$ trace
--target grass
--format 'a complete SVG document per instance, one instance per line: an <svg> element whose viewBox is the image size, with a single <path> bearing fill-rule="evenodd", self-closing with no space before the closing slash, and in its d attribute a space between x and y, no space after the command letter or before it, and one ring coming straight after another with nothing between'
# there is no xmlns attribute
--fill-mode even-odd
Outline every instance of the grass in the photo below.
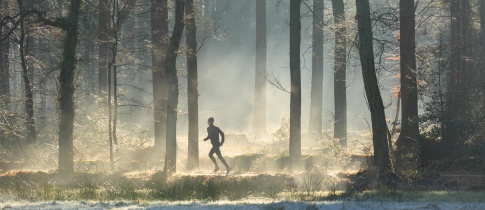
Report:
<svg viewBox="0 0 485 210"><path fill-rule="evenodd" d="M164 173L154 173L148 180L130 179L121 174L113 174L104 176L91 174L63 175L52 174L50 178L37 178L47 176L42 173L34 173L28 174L20 173L13 176L4 176L0 177L0 196L24 200L45 201L53 200L62 201L85 200L97 200L101 201L122 200L138 201L139 200L167 200L171 201L182 200L219 200L223 199L232 200L236 200L252 196L275 198L280 193L297 187L292 176L284 175L263 175L242 177L210 176L180 176L164 177Z"/></svg>
<svg viewBox="0 0 485 210"><path fill-rule="evenodd" d="M99 201L103 202L116 201L132 201L136 202L165 200L170 201L205 200L213 201L220 200L240 200L253 197L267 198L276 200L299 201L316 201L337 200L363 202L370 201L393 202L460 202L464 203L475 202L484 202L485 192L449 191L424 191L380 190L358 192L354 191L345 192L339 187L329 184L334 182L321 174L304 174L299 177L282 174L273 175L263 174L255 176L209 176L201 175L197 176L179 175L168 177L160 172L152 174L150 178L143 180L128 178L122 174L112 174L108 175L90 174L65 175L36 173L28 174L19 173L14 176L6 176L0 177L0 196L17 200L38 201Z"/></svg>

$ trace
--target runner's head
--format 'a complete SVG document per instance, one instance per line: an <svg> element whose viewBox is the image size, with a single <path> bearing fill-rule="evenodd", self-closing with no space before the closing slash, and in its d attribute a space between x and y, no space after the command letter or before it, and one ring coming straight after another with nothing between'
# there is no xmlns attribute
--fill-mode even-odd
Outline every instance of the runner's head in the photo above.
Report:
<svg viewBox="0 0 485 210"><path fill-rule="evenodd" d="M214 118L212 117L211 116L208 120L208 124L213 124L214 122Z"/></svg>

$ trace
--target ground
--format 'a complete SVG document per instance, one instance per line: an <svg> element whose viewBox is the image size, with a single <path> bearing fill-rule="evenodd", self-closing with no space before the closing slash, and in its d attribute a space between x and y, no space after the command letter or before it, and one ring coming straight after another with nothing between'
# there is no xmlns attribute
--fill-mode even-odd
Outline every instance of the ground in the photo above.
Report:
<svg viewBox="0 0 485 210"><path fill-rule="evenodd" d="M297 201L279 201L260 199L249 199L238 201L223 201L211 202L205 201L195 202L191 201L177 202L125 202L121 201L115 202L87 202L83 201L79 202L9 202L0 204L0 208L5 209L97 209L198 209L202 210L209 209L218 209L222 210L231 209L284 209L305 210L322 209L331 210L354 209L376 209L383 210L388 209L392 210L407 209L421 209L426 210L447 209L460 210L458 209L474 210L485 209L485 203L471 202L436 202L438 201L423 202L403 201L405 202L387 201L310 201L305 202Z"/></svg>
<svg viewBox="0 0 485 210"><path fill-rule="evenodd" d="M127 155L117 159L115 172L111 171L106 158L94 159L95 155L86 155L84 159L78 159L76 163L76 174L60 175L53 170L44 170L31 167L19 164L0 165L0 209L161 209L351 209L485 209L485 177L481 170L456 170L444 172L418 171L404 175L385 174L385 179L377 179L381 174L371 169L363 170L373 160L366 150L368 143L355 143L356 151L347 152L330 144L322 148L320 142L307 142L311 147L305 148L299 169L295 172L289 173L288 166L287 142L277 142L267 145L247 138L242 135L228 135L227 143L223 148L223 153L233 170L229 176L225 176L225 169L216 173L212 172L213 166L206 154L210 148L210 144L200 144L200 167L198 171L186 172L183 166L187 163L184 158L186 145L180 144L178 172L170 176L162 172L163 163L152 160L150 148L119 153ZM480 169L482 162L476 161L474 165L467 165L466 169ZM444 162L435 165L437 169L454 164ZM456 161L451 161L458 166L463 166Z"/></svg>

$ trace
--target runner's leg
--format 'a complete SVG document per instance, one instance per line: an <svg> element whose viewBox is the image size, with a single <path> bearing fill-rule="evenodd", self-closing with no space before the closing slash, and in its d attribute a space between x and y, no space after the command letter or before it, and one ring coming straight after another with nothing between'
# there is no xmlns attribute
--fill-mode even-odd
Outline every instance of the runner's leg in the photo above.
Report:
<svg viewBox="0 0 485 210"><path fill-rule="evenodd" d="M229 166L226 162L224 158L223 158L219 147L215 148L216 147L213 147L214 151L218 157L225 166L227 170L229 167Z"/></svg>
<svg viewBox="0 0 485 210"><path fill-rule="evenodd" d="M218 168L218 164L217 164L216 160L213 155L214 154L216 149L214 148L216 147L212 147L212 148L209 153L209 156L212 161L214 164L216 168Z"/></svg>

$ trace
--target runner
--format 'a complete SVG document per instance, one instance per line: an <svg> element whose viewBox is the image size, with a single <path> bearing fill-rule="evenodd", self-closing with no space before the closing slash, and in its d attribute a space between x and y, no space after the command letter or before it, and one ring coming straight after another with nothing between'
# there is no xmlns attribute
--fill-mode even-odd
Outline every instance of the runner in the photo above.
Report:
<svg viewBox="0 0 485 210"><path fill-rule="evenodd" d="M215 172L217 172L220 168L217 163L216 160L213 155L215 153L223 164L225 165L226 169L226 175L228 175L231 169L231 168L226 162L221 153L220 148L224 143L225 138L224 137L224 133L217 127L213 125L214 121L214 120L213 116L208 119L208 123L209 127L207 129L208 135L204 140L204 141L211 140L212 148L209 153L209 156L212 161L215 165L214 173ZM221 136L221 142L219 142L219 133Z"/></svg>

